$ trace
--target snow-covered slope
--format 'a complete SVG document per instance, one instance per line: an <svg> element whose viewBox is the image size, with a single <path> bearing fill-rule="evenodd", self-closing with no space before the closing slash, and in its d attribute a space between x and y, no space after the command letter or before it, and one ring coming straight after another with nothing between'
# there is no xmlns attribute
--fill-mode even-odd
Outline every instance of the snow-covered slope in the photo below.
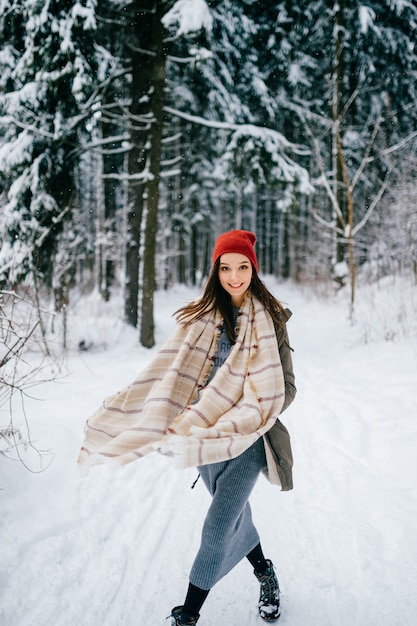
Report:
<svg viewBox="0 0 417 626"><path fill-rule="evenodd" d="M295 490L284 494L261 477L250 501L266 555L275 562L282 589L282 626L415 626L417 611L417 393L417 349L407 341L363 343L361 325L350 326L341 303L319 300L288 285L274 286L275 293L294 311L289 326L298 390L297 398L283 418L292 436L295 458ZM108 347L85 352L69 351L66 377L35 389L37 398L25 402L33 443L43 454L44 472L30 473L19 463L1 457L0 622L2 626L163 626L172 606L182 603L209 499L201 480L192 491L196 470L178 471L169 459L155 453L122 469L100 466L83 475L74 463L81 443L84 422L106 396L129 383L155 352L175 324L169 315L192 295L180 289L159 296L156 309L158 346L150 352L139 346L134 332L100 316L71 320L75 346L82 335L107 335ZM242 562L212 590L202 611L200 626L249 626L262 623L257 614L258 584L247 562ZM37 450L21 450L32 470L41 468Z"/></svg>

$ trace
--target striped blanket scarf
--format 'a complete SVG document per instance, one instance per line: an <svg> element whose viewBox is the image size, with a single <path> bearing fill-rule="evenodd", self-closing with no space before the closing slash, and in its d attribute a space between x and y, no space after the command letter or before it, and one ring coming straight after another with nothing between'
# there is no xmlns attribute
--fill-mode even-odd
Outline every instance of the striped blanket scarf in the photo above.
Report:
<svg viewBox="0 0 417 626"><path fill-rule="evenodd" d="M248 294L239 311L237 337L228 357L207 385L223 320L218 313L212 312L188 326L179 324L171 337L159 351L151 362L128 387L107 399L86 423L84 440L78 462L94 464L112 460L124 465L156 450L167 455L176 457L181 467L192 467L230 459L240 455L273 426L284 402L285 386L273 321L269 314L253 295Z"/></svg>

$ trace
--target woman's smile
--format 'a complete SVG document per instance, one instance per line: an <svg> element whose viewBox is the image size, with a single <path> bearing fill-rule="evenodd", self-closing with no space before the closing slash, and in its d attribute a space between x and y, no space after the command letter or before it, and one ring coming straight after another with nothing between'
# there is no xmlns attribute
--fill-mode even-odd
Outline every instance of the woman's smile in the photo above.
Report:
<svg viewBox="0 0 417 626"><path fill-rule="evenodd" d="M249 258L242 254L238 253L226 253L220 256L219 275L219 279L222 287L230 295L233 306L240 307L242 303L247 290L251 284L252 276L252 266Z"/></svg>

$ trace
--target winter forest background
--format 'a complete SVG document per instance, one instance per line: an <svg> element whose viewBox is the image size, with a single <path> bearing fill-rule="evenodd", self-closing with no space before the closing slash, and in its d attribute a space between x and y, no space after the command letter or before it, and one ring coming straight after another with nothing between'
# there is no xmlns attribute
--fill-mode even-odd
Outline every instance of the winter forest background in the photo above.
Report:
<svg viewBox="0 0 417 626"><path fill-rule="evenodd" d="M49 338L58 332L61 348L67 347L66 319L75 299L93 294L118 303L121 318L138 330L138 339L145 348L154 346L154 293L176 285L199 286L210 268L210 254L216 235L231 228L255 230L261 272L330 294L348 292L348 314L353 322L361 285L383 285L386 278L409 286L414 295L417 282L417 221L415 205L417 186L417 4L411 0L314 0L308 1L200 0L0 0L0 312L2 341L0 403L6 403L16 390L22 390L50 352ZM38 361L24 357L35 340L42 353ZM392 315L404 316L404 302L392 303Z"/></svg>

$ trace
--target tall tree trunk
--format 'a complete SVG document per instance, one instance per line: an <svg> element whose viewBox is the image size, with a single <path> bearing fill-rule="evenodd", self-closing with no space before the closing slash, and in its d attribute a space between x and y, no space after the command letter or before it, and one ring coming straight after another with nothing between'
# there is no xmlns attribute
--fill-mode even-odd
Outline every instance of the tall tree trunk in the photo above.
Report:
<svg viewBox="0 0 417 626"><path fill-rule="evenodd" d="M115 178L110 177L118 173L118 164L121 157L116 153L117 143L106 143L102 156L102 170L103 178L100 182L99 203L103 205L98 207L101 217L100 227L101 237L99 257L100 261L99 284L100 292L104 300L108 301L110 297L110 289L114 280L116 263L114 246L112 242L116 232L115 224L117 209L117 184ZM102 120L100 126L101 137L105 140L109 140L113 136L121 132L119 128L108 120ZM113 94L110 95L106 93L103 98L103 105L110 104L114 101Z"/></svg>
<svg viewBox="0 0 417 626"><path fill-rule="evenodd" d="M334 7L335 14L334 45L334 69L333 74L332 113L334 127L333 140L333 168L335 180L335 194L340 210L346 221L347 215L346 198L342 166L339 158L338 137L343 137L342 127L342 123L344 100L345 71L344 52L346 29L344 11L344 0L336 0ZM343 238L338 237L336 241L336 262L339 263L345 261L347 248L346 243ZM340 218L336 215L337 226L343 229L344 225L340 223Z"/></svg>
<svg viewBox="0 0 417 626"><path fill-rule="evenodd" d="M301 200L299 196L293 205L293 214L295 222L294 229L293 243L294 253L294 265L292 273L295 282L301 282L302 260L302 229L301 224L302 220L301 213L302 212L301 205Z"/></svg>
<svg viewBox="0 0 417 626"><path fill-rule="evenodd" d="M354 206L353 195L346 162L343 149L342 140L338 134L337 141L338 159L341 168L346 191L347 207L347 218L344 222L344 226L346 241L346 245L348 253L348 259L350 282L351 295L350 306L350 313L351 317L353 314L355 298L356 266L354 251L353 231L354 221Z"/></svg>
<svg viewBox="0 0 417 626"><path fill-rule="evenodd" d="M152 92L150 96L150 109L152 113L152 120L149 138L150 142L149 164L150 178L147 184L146 197L146 217L144 237L143 270L141 309L140 340L143 346L151 348L154 344L154 313L153 308L155 284L155 264L156 242L158 223L159 188L163 123L164 116L163 112L166 74L166 49L164 43L164 31L161 21L163 15L162 2L155 2L156 8L152 23L152 40L154 53L151 78L152 82Z"/></svg>
<svg viewBox="0 0 417 626"><path fill-rule="evenodd" d="M151 0L135 0L131 5L127 31L129 55L129 64L131 68L130 97L129 117L128 124L131 145L128 158L127 207L127 216L125 316L127 322L136 327L138 323L139 275L141 227L143 218L145 185L148 175L147 170L148 164L148 150L147 146L151 117L151 109L150 105L155 57L153 50L154 44L153 37L155 14L155 2Z"/></svg>
<svg viewBox="0 0 417 626"><path fill-rule="evenodd" d="M291 267L290 244L290 239L289 226L290 222L289 217L289 208L283 212L283 237L282 246L283 254L282 269L281 273L282 277L286 279L290 277L291 273Z"/></svg>
<svg viewBox="0 0 417 626"><path fill-rule="evenodd" d="M191 229L191 244L190 275L191 285L194 286L197 284L197 277L198 255L197 243L198 239L198 229L196 224L192 224Z"/></svg>

